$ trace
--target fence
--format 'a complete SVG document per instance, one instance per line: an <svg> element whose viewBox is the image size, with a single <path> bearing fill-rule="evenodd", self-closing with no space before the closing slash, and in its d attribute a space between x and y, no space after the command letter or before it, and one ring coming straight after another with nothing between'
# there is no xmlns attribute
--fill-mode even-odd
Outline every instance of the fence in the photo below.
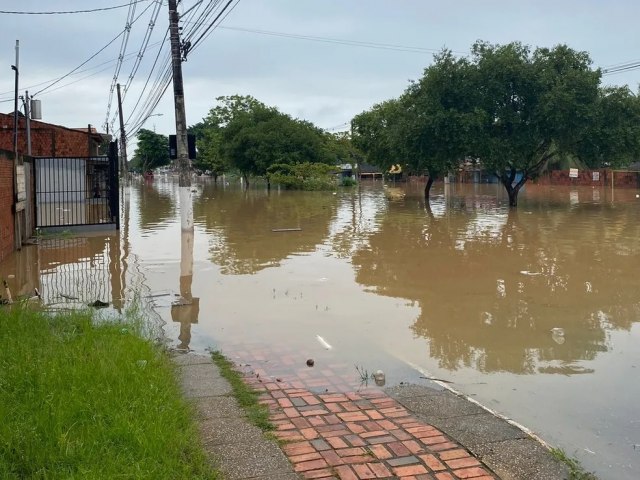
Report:
<svg viewBox="0 0 640 480"><path fill-rule="evenodd" d="M36 226L40 228L51 228L64 229L72 227L100 226L119 229L118 179L117 159L111 154L107 156L74 158L39 158L35 159L36 199Z"/></svg>

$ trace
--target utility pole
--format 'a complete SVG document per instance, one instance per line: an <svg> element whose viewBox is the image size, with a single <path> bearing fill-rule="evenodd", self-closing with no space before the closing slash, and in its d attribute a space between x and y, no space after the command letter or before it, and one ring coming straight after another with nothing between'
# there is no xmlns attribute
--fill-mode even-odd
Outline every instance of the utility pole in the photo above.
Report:
<svg viewBox="0 0 640 480"><path fill-rule="evenodd" d="M179 187L191 187L191 166L188 154L187 131L185 108L182 68L182 55L179 34L179 17L177 9L177 0L168 0L169 10L169 22L171 49L172 57L174 98L176 127L177 157L179 172Z"/></svg>
<svg viewBox="0 0 640 480"><path fill-rule="evenodd" d="M118 82L117 87L117 91L118 105L120 128L120 176L126 176L127 172L127 161L126 140L126 136L125 132L123 116L120 84Z"/></svg>
<svg viewBox="0 0 640 480"><path fill-rule="evenodd" d="M16 40L15 52L16 54L15 65L12 66L12 68L15 72L15 84L14 107L14 118L13 141L13 149L16 156L16 163L17 165L18 145L18 101L19 79L19 40Z"/></svg>
<svg viewBox="0 0 640 480"><path fill-rule="evenodd" d="M25 101L24 105L25 111L26 131L27 151L27 156L31 156L32 152L31 139L30 116L31 116L30 107L30 100L28 90L25 93Z"/></svg>

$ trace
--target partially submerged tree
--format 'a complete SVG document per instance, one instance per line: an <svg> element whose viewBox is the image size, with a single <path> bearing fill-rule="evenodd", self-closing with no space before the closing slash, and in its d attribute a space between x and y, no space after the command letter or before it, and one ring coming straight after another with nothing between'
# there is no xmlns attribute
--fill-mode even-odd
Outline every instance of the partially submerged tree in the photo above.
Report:
<svg viewBox="0 0 640 480"><path fill-rule="evenodd" d="M478 41L472 48L473 63L475 67L474 87L473 92L477 110L482 117L482 124L472 140L472 150L482 163L483 167L496 175L507 190L510 206L516 206L519 191L526 182L538 176L552 159L576 152L579 143L583 140L594 117L594 109L598 95L600 71L590 69L591 61L587 53L575 51L562 44L551 49L540 48L531 53L529 48L517 42L499 46Z"/></svg>
<svg viewBox="0 0 640 480"><path fill-rule="evenodd" d="M169 151L169 142L168 137L146 129L140 129L137 134L137 143L131 163L131 167L142 172L170 164Z"/></svg>

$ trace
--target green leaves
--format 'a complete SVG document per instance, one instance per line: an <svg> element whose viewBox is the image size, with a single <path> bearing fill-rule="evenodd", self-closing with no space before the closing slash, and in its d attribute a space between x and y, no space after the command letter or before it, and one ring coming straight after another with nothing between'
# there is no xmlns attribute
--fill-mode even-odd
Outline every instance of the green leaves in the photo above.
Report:
<svg viewBox="0 0 640 480"><path fill-rule="evenodd" d="M169 144L168 137L145 129L140 129L136 136L138 141L132 162L132 166L139 171L143 171L152 170L158 167L170 164L169 151Z"/></svg>

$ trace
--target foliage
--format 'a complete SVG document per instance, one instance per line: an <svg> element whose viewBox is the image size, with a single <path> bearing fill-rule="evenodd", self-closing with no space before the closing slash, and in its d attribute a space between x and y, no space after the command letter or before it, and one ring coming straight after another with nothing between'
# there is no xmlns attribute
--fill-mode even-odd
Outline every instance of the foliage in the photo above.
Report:
<svg viewBox="0 0 640 480"><path fill-rule="evenodd" d="M269 107L250 96L219 97L217 106L211 109L208 116L204 119L202 127L198 126L203 143L205 157L212 163L220 166L219 172L229 168L234 168L241 172L247 183L250 175L268 178L267 170L271 165L282 164L320 163L331 164L335 162L335 157L332 153L333 144L329 143L325 133L311 123L293 118L279 111L274 107Z"/></svg>
<svg viewBox="0 0 640 480"><path fill-rule="evenodd" d="M433 65L425 69L423 78L409 86L400 98L381 103L353 118L354 144L366 152L370 162L384 168L400 163L413 173L429 173L430 180L456 167L466 159L478 159L484 169L496 174L508 192L510 204L515 207L519 190L530 179L535 178L552 162L576 160L593 168L628 164L640 154L640 102L627 88L604 88L600 86L601 72L591 68L591 61L587 52L578 52L564 45L533 50L517 42L496 46L480 41L473 45L471 58L456 59L446 50L435 56ZM428 197L430 182L424 191Z"/></svg>
<svg viewBox="0 0 640 480"><path fill-rule="evenodd" d="M352 177L343 177L340 182L340 185L345 187L349 187L357 185L357 181Z"/></svg>
<svg viewBox="0 0 640 480"><path fill-rule="evenodd" d="M140 129L137 134L138 141L131 164L132 170L145 171L170 164L169 151L169 142L168 137L146 129Z"/></svg>
<svg viewBox="0 0 640 480"><path fill-rule="evenodd" d="M315 190L329 190L334 188L336 184L332 174L336 172L336 167L322 163L318 163L302 162L304 163L286 164L275 164L270 166L267 170L267 177L271 183L279 184L286 189Z"/></svg>
<svg viewBox="0 0 640 480"><path fill-rule="evenodd" d="M610 87L601 89L597 98L592 120L588 126L585 134L577 146L576 155L587 168L617 167L626 166L640 158L640 99L630 91L628 87Z"/></svg>
<svg viewBox="0 0 640 480"><path fill-rule="evenodd" d="M0 478L134 478L163 479L186 478L208 479L217 477L210 469L198 441L198 432L191 418L191 409L183 399L175 377L175 368L165 352L136 334L138 327L130 323L96 323L89 312L50 315L14 305L12 309L0 309L0 419Z"/></svg>
<svg viewBox="0 0 640 480"><path fill-rule="evenodd" d="M365 152L369 162L385 170L400 162L401 152L401 147L397 139L398 133L400 129L401 105L399 100L393 99L375 105L369 110L356 115L351 122L354 146Z"/></svg>
<svg viewBox="0 0 640 480"><path fill-rule="evenodd" d="M212 355L213 362L219 367L221 375L231 384L234 396L240 405L245 411L249 420L255 425L265 432L275 430L275 425L269 421L269 411L267 406L258 402L259 393L247 385L243 380L241 374L236 371L233 364L219 351L214 351Z"/></svg>
<svg viewBox="0 0 640 480"><path fill-rule="evenodd" d="M197 159L194 162L194 167L199 170L204 171L208 171L214 178L217 182L217 178L230 170L230 166L227 160L222 156L221 149L221 130L218 125L211 123L207 123L207 119L188 128L190 133L195 134L198 151Z"/></svg>

